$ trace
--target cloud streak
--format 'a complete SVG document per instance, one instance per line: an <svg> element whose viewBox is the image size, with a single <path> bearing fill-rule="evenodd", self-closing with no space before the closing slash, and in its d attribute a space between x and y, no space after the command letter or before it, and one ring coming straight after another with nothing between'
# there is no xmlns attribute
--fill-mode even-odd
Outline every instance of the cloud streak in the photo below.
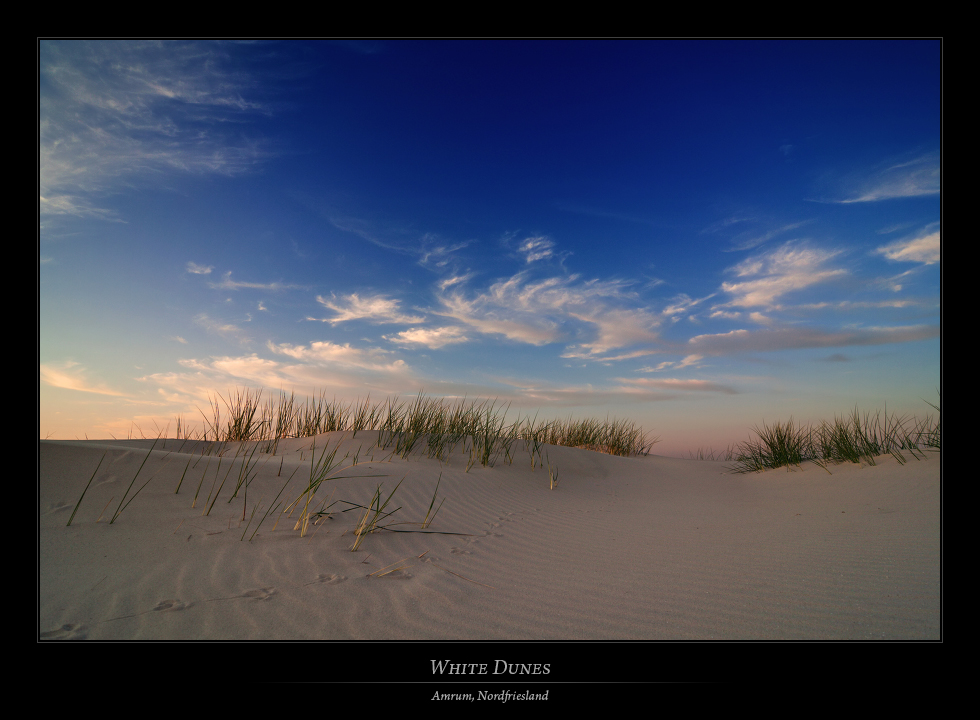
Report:
<svg viewBox="0 0 980 720"><path fill-rule="evenodd" d="M227 120L240 120L266 110L260 103L245 99L249 87L240 74L227 71L229 44L172 41L45 41L39 42L40 106L40 207L42 219L60 215L119 220L115 212L101 206L107 195L169 173L237 175L246 172L269 154L260 143L232 132Z"/></svg>
<svg viewBox="0 0 980 720"><path fill-rule="evenodd" d="M72 361L67 361L62 363L48 363L39 365L40 377L41 381L50 386L82 392L121 397L127 397L125 393L113 389L102 383L94 383L87 378L85 370L79 363Z"/></svg>
<svg viewBox="0 0 980 720"><path fill-rule="evenodd" d="M228 271L222 276L222 280L218 282L209 282L208 285L215 289L235 290L248 289L254 289L267 290L277 292L292 289L305 289L301 286L276 282L270 283L259 283L239 281L233 281L231 278L232 272Z"/></svg>
<svg viewBox="0 0 980 720"><path fill-rule="evenodd" d="M512 340L540 346L570 340L577 336L589 336L587 340L569 346L564 357L593 357L609 351L642 343L656 342L658 336L654 329L660 322L659 316L643 308L623 307L636 301L636 294L629 290L630 282L615 280L600 280L581 281L579 275L532 280L526 271L490 285L489 291L466 297L460 288L447 293L449 285L440 285L438 299L442 308L431 312L452 318L482 334L500 334Z"/></svg>
<svg viewBox="0 0 980 720"><path fill-rule="evenodd" d="M737 394L737 390L729 386L704 380L667 378L663 379L641 378L617 378L618 381L643 389L662 389L678 391L709 392L728 394Z"/></svg>
<svg viewBox="0 0 980 720"><path fill-rule="evenodd" d="M722 289L734 297L726 306L775 308L781 296L845 275L846 271L842 269L827 268L826 264L840 253L811 247L804 243L790 242L773 251L744 260L729 271L746 280L722 283Z"/></svg>
<svg viewBox="0 0 980 720"><path fill-rule="evenodd" d="M186 266L187 272L193 274L209 274L214 270L213 266L205 266L189 261Z"/></svg>
<svg viewBox="0 0 980 720"><path fill-rule="evenodd" d="M927 325L894 327L874 327L834 331L828 331L815 328L794 327L752 331L741 329L725 333L698 335L687 341L690 348L702 354L721 355L761 352L769 352L807 348L862 346L912 342L939 337L939 327Z"/></svg>
<svg viewBox="0 0 980 720"><path fill-rule="evenodd" d="M406 315L399 310L400 301L380 295L362 297L357 293L353 293L339 300L332 294L330 299L319 296L315 297L319 303L339 314L335 317L322 320L331 324L361 319L366 320L376 324L421 323L426 319L422 316Z"/></svg>
<svg viewBox="0 0 980 720"><path fill-rule="evenodd" d="M838 201L843 204L869 202L893 199L935 195L940 193L941 170L938 154L929 153L906 162L897 163L875 173L861 182L860 187L851 197Z"/></svg>
<svg viewBox="0 0 980 720"><path fill-rule="evenodd" d="M452 344L467 342L471 339L466 336L461 328L448 326L437 328L411 328L393 335L387 335L383 337L390 342L403 345L422 345L432 349L437 349Z"/></svg>
<svg viewBox="0 0 980 720"><path fill-rule="evenodd" d="M890 260L905 262L916 262L928 265L940 263L941 251L940 232L937 224L932 224L922 233L916 236L897 241L878 248L874 251Z"/></svg>
<svg viewBox="0 0 980 720"><path fill-rule="evenodd" d="M340 366L376 372L401 373L408 368L404 360L383 361L387 351L379 349L364 350L351 347L349 343L341 345L325 341L315 341L307 345L294 345L287 343L275 344L269 341L266 346L274 353L287 356L305 363L324 366Z"/></svg>

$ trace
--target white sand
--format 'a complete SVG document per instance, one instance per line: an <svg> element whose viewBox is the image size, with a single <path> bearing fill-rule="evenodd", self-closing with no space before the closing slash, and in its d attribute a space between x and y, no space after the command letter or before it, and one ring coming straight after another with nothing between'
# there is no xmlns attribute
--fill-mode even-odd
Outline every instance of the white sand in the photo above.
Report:
<svg viewBox="0 0 980 720"><path fill-rule="evenodd" d="M344 473L362 477L325 482L317 497L367 504L380 481L388 492L404 477L391 503L397 530L418 530L441 474L439 498L447 498L429 530L453 534L380 532L366 536L357 552L350 552L357 512L336 513L305 538L293 529L296 521L269 517L251 542L249 536L290 473L301 466L281 498L294 501L309 478L309 439L287 441L275 456L256 454L261 468L249 487L244 524L242 494L229 504L241 465L223 458L217 483L233 468L209 516L202 514L218 468L193 445L171 440L151 454L128 496L150 481L112 525L108 523L147 453L151 441L40 442L39 455L39 638L44 639L419 639L428 640L673 639L941 639L940 454L902 464L887 456L874 465L808 466L748 475L726 474L726 463L657 457L619 458L578 449L546 447L559 473L559 488L550 491L547 469L531 470L529 456L518 447L514 464L467 468L460 451L447 464L417 456L383 463L372 432L345 439L339 457L362 446L358 465ZM70 527L65 524L105 450L109 450ZM394 562L405 567L381 577L371 575ZM340 433L318 437L317 446L340 441ZM259 511L242 541L254 505ZM197 508L190 506L203 475ZM190 460L179 494L173 492Z"/></svg>

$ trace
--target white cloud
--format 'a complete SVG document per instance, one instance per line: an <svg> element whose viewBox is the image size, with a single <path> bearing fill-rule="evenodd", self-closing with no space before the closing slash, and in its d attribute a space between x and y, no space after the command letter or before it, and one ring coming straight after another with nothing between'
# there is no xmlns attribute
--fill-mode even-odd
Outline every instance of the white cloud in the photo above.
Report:
<svg viewBox="0 0 980 720"><path fill-rule="evenodd" d="M602 281L580 281L579 276L553 277L531 282L527 273L520 273L493 284L488 291L469 298L458 292L440 294L439 299L443 309L432 312L453 318L481 333L503 335L513 340L538 345L569 339L573 334L594 336L592 340L570 347L568 357L591 356L636 343L656 340L658 335L652 330L660 321L659 317L643 309L621 307L623 303L635 301L636 294L628 289L630 283L618 280Z"/></svg>
<svg viewBox="0 0 980 720"><path fill-rule="evenodd" d="M524 254L526 263L530 263L541 259L545 259L553 255L553 250L555 243L543 236L526 238L519 247L519 252Z"/></svg>
<svg viewBox="0 0 980 720"><path fill-rule="evenodd" d="M839 201L843 203L871 202L896 198L913 197L939 194L941 173L938 153L929 153L909 161L895 164L874 173L869 177L859 182L859 189L854 192L850 198Z"/></svg>
<svg viewBox="0 0 980 720"><path fill-rule="evenodd" d="M356 292L338 301L333 294L329 300L321 296L317 296L316 300L326 307L338 313L337 317L323 320L332 324L358 319L365 319L377 324L407 323L407 324L424 322L425 317L402 314L399 309L400 301L379 295L363 298Z"/></svg>
<svg viewBox="0 0 980 720"><path fill-rule="evenodd" d="M248 342L250 339L240 327L231 323L222 323L213 319L204 313L202 313L194 317L194 322L204 328L209 332L217 334L226 337L235 339L241 342Z"/></svg>
<svg viewBox="0 0 980 720"><path fill-rule="evenodd" d="M110 388L103 383L93 382L86 378L86 371L79 363L72 361L68 361L61 363L48 363L39 365L40 377L45 384L55 387L103 395L127 397L125 393Z"/></svg>
<svg viewBox="0 0 980 720"><path fill-rule="evenodd" d="M748 259L728 270L740 277L751 278L741 282L723 282L722 289L734 297L727 306L750 307L773 307L783 295L844 275L846 271L842 269L825 269L825 264L840 252L814 248L802 243L787 243L774 251Z"/></svg>
<svg viewBox="0 0 980 720"><path fill-rule="evenodd" d="M717 392L727 394L737 394L736 390L732 387L713 382L703 380L667 378L663 379L641 378L618 378L618 381L638 387L648 389L657 389L680 390L700 392Z"/></svg>
<svg viewBox="0 0 980 720"><path fill-rule="evenodd" d="M874 251L893 261L918 262L925 264L932 264L939 263L941 246L939 229L931 230L936 225L931 225L926 232L917 236L897 241L878 248Z"/></svg>
<svg viewBox="0 0 980 720"><path fill-rule="evenodd" d="M232 272L228 271L222 277L221 282L208 282L209 286L216 289L236 290L243 289L256 289L274 291L281 291L289 289L303 289L302 286L280 283L276 282L270 283L259 283L239 281L233 281L231 278Z"/></svg>
<svg viewBox="0 0 980 720"><path fill-rule="evenodd" d="M468 273L468 274L457 276L453 276L445 279L436 284L441 292L454 285L461 284L466 282L474 276L474 273Z"/></svg>
<svg viewBox="0 0 980 720"><path fill-rule="evenodd" d="M752 331L741 329L725 333L700 335L692 338L687 342L701 354L724 355L737 353L766 352L793 349L827 347L864 346L908 342L939 337L939 327L929 325L909 326L856 328L837 331L827 331L815 328L795 327Z"/></svg>
<svg viewBox="0 0 980 720"><path fill-rule="evenodd" d="M373 391L398 393L409 387L421 384L413 377L407 364L400 360L386 362L383 350L360 350L346 346L314 342L308 346L268 343L270 350L288 360L261 357L256 353L238 356L224 356L201 359L183 359L178 362L186 372L153 374L140 378L206 403L208 395L217 389L231 387L244 383L252 387L295 390L299 396L333 389L363 397L366 386Z"/></svg>
<svg viewBox="0 0 980 720"><path fill-rule="evenodd" d="M598 308L589 315L569 313L572 317L594 324L598 336L593 342L579 344L593 355L604 353L617 348L626 347L642 343L651 343L657 341L660 336L652 329L660 324L660 317L641 309L614 309ZM610 360L614 358L604 358Z"/></svg>
<svg viewBox="0 0 980 720"><path fill-rule="evenodd" d="M388 372L402 372L408 367L403 360L385 361L384 355L388 354L388 350L376 349L365 350L352 347L348 344L341 345L325 341L310 342L309 346L287 344L289 343L275 344L269 341L266 346L276 354L285 355L305 363L330 366L344 366L373 371Z"/></svg>
<svg viewBox="0 0 980 720"><path fill-rule="evenodd" d="M738 319L742 317L742 313L737 311L716 310L710 313L709 318L714 319Z"/></svg>
<svg viewBox="0 0 980 720"><path fill-rule="evenodd" d="M671 304L663 309L662 314L668 317L689 312L699 304L715 296L715 292L703 298L697 299L692 299L687 295L682 293L672 299Z"/></svg>
<svg viewBox="0 0 980 720"><path fill-rule="evenodd" d="M466 342L470 339L464 334L462 328L449 326L429 329L425 328L413 328L400 332L395 335L383 336L387 340L394 343L406 345L423 345L433 349L437 349L449 344Z"/></svg>
<svg viewBox="0 0 980 720"><path fill-rule="evenodd" d="M186 266L187 272L194 274L209 274L213 271L213 266L205 266L189 261Z"/></svg>
<svg viewBox="0 0 980 720"><path fill-rule="evenodd" d="M422 238L418 251L419 257L419 263L424 266L430 266L442 268L448 265L452 261L452 256L455 252L468 246L471 241L460 242L448 245L438 241L435 237L428 234Z"/></svg>
<svg viewBox="0 0 980 720"><path fill-rule="evenodd" d="M246 171L268 154L253 141L242 139L239 129L233 137L226 122L264 110L259 104L243 99L246 89L242 73L229 71L232 44L176 41L125 41L47 40L39 42L39 162L41 217L70 216L118 220L114 211L101 206L110 193L174 173L235 175Z"/></svg>
<svg viewBox="0 0 980 720"><path fill-rule="evenodd" d="M459 292L446 296L440 297L442 311L432 311L437 314L453 318L483 334L500 334L510 339L536 345L542 345L557 341L562 336L556 322L544 318L509 312L504 308L497 311L484 294L473 300L466 300Z"/></svg>
<svg viewBox="0 0 980 720"><path fill-rule="evenodd" d="M668 369L680 369L685 367L694 366L698 364L703 359L702 355L693 354L685 357L679 362L665 361L654 367L647 366L639 369L642 372L659 372Z"/></svg>
<svg viewBox="0 0 980 720"><path fill-rule="evenodd" d="M811 220L806 220L788 224L765 231L759 231L752 229L739 233L733 238L731 251L742 251L751 249L765 243L781 234L794 230L809 223Z"/></svg>

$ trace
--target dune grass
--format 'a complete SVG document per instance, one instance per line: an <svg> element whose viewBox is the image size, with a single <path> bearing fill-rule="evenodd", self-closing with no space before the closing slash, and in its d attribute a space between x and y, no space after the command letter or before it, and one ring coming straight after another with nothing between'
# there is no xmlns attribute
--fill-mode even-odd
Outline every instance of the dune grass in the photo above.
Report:
<svg viewBox="0 0 980 720"><path fill-rule="evenodd" d="M88 490L109 450L106 450L100 460L75 506L71 515L66 526L70 526L84 497Z"/></svg>
<svg viewBox="0 0 980 720"><path fill-rule="evenodd" d="M940 420L928 416L923 419L906 416L889 416L887 411L863 414L856 408L848 414L835 417L833 422L823 421L816 424L799 425L790 420L753 428L755 438L729 448L721 459L734 462L730 469L737 473L753 472L812 462L824 466L846 462L875 464L875 457L890 455L903 465L909 458L922 459L927 448L941 450ZM927 403L938 411L940 406ZM700 457L706 456L699 450Z"/></svg>
<svg viewBox="0 0 980 720"><path fill-rule="evenodd" d="M355 438L357 432L367 430L378 431L377 446L405 458L415 453L444 461L460 445L471 456L470 468L476 464L491 468L502 457L513 463L512 447L515 441L523 439L531 454L532 468L543 444L563 445L623 456L647 455L657 439L650 440L641 428L626 420L599 419L538 421L529 416L507 423L508 406L488 399L454 401L426 396L421 391L410 403L392 397L374 404L369 398L348 403L328 400L323 393L302 401L284 392L263 402L262 391L245 388L209 397L210 414L200 411L204 421L200 439L214 443L257 441L262 442L262 452L275 454L281 439L308 437L335 431L350 432ZM177 423L186 439L188 434L187 424L178 416Z"/></svg>
<svg viewBox="0 0 980 720"><path fill-rule="evenodd" d="M353 553L358 549L365 535L385 529L385 526L379 525L380 522L401 509L400 507L386 513L386 509L401 483L401 480L382 503L381 484L377 488L368 507L358 506L365 511L354 530L355 540L350 549Z"/></svg>
<svg viewBox="0 0 980 720"><path fill-rule="evenodd" d="M136 480L152 453L156 445L160 438L158 437L154 442L138 469L111 519L109 525L114 524L122 512L132 501L146 485L146 483L135 493L128 503L124 503Z"/></svg>
<svg viewBox="0 0 980 720"><path fill-rule="evenodd" d="M202 414L205 424L197 440L203 441L199 460L208 457L190 507L195 507L214 455L219 458L203 514L209 514L237 460L241 464L235 488L228 502L247 489L258 468L256 453L276 454L280 439L314 437L329 432L377 431L376 447L406 459L414 453L445 462L458 446L468 455L467 472L478 463L491 468L502 457L513 464L515 442L522 441L533 469L547 466L550 489L558 487L558 467L542 454L546 444L581 448L621 456L647 455L658 439L649 440L641 428L629 421L600 419L538 421L535 415L506 422L509 406L494 400L450 400L427 397L421 391L409 403L392 397L375 404L369 398L345 404L328 400L323 393L299 403L292 392L262 402L262 391L247 388L210 397L211 415ZM903 464L912 458L921 459L928 450L941 450L941 406L925 401L939 414L935 417L889 416L887 412L861 413L857 408L830 421L798 425L793 419L753 428L754 437L720 452L699 450L692 458L728 461L731 472L747 473L813 462L827 469L827 465L846 462L875 464L875 458L889 454ZM301 494L281 512L301 510L297 528L305 535L311 522L325 513L313 510L317 490L324 481L349 477L338 473L357 464L360 447L351 465L342 467L336 456L340 442L332 450L311 448L310 480ZM157 435L108 523L113 524L149 481L129 497L144 466L163 437ZM379 494L356 533L355 549L364 535L377 529L384 508ZM70 526L105 457L104 453L67 522ZM177 417L177 439L186 442L196 439L186 423ZM223 479L218 484L223 456L237 442L237 448ZM435 493L422 527L429 527L436 498ZM179 491L191 465L189 459L175 491ZM259 525L275 510L268 508Z"/></svg>

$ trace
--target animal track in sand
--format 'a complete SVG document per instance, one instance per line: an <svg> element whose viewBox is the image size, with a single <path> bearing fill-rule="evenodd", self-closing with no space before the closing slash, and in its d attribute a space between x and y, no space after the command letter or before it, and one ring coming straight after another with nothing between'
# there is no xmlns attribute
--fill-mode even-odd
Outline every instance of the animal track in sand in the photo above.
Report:
<svg viewBox="0 0 980 720"><path fill-rule="evenodd" d="M334 574L329 575L319 574L315 580L305 585L318 584L336 584L344 581L348 578L345 576Z"/></svg>
<svg viewBox="0 0 980 720"><path fill-rule="evenodd" d="M64 640L83 640L87 638L87 629L85 625L68 623L54 630L43 632L39 634L39 639Z"/></svg>
<svg viewBox="0 0 980 720"><path fill-rule="evenodd" d="M73 506L64 501L59 502L50 504L45 511L44 514L48 514L69 509Z"/></svg>
<svg viewBox="0 0 980 720"><path fill-rule="evenodd" d="M275 587L269 587L267 588L261 588L248 591L239 597L251 598L264 601L270 599L277 592Z"/></svg>
<svg viewBox="0 0 980 720"><path fill-rule="evenodd" d="M247 591L240 595L221 598L216 598L208 599L206 602L244 598L254 599L262 601L268 600L277 593L276 587L266 587Z"/></svg>
<svg viewBox="0 0 980 720"><path fill-rule="evenodd" d="M177 599L161 600L152 610L155 611L175 611L184 610L192 605L189 603L185 603Z"/></svg>
<svg viewBox="0 0 980 720"><path fill-rule="evenodd" d="M157 605L149 610L129 615L121 616L102 621L100 622L110 622L123 619L128 619L141 616L153 612L180 611L192 607L193 603L186 603L177 599L166 599L158 602Z"/></svg>
<svg viewBox="0 0 980 720"><path fill-rule="evenodd" d="M93 486L99 486L111 483L118 479L118 475L109 475L100 480L96 481Z"/></svg>
<svg viewBox="0 0 980 720"><path fill-rule="evenodd" d="M495 532L496 529L501 527L501 523L487 523L490 529L484 532L483 535L485 537L503 537L503 534Z"/></svg>

